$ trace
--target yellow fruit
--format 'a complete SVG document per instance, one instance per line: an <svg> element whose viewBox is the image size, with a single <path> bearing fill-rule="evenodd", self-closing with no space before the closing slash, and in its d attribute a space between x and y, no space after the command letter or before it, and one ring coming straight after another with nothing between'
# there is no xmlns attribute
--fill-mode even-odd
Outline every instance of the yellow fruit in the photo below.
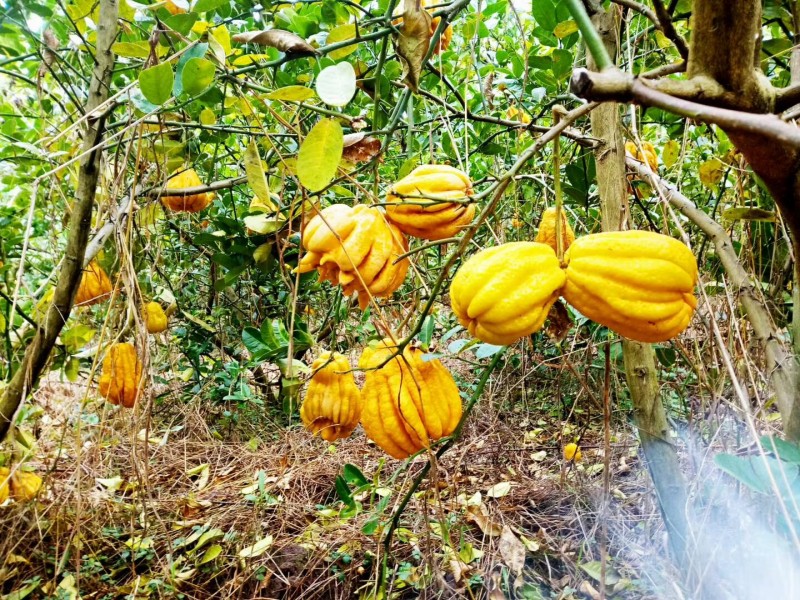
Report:
<svg viewBox="0 0 800 600"><path fill-rule="evenodd" d="M173 15L182 14L186 13L188 9L182 8L184 7L178 5L172 0L166 0L164 7Z"/></svg>
<svg viewBox="0 0 800 600"><path fill-rule="evenodd" d="M10 470L5 467L0 467L0 505L7 500L10 494Z"/></svg>
<svg viewBox="0 0 800 600"><path fill-rule="evenodd" d="M74 304L77 306L86 306L98 303L107 300L113 289L109 278L101 266L93 260L84 270L78 290L76 294Z"/></svg>
<svg viewBox="0 0 800 600"><path fill-rule="evenodd" d="M658 168L658 158L654 146L648 142L642 142L643 156L636 145L632 140L625 143L625 149L628 154L641 162L647 162L650 168L653 172L657 172Z"/></svg>
<svg viewBox="0 0 800 600"><path fill-rule="evenodd" d="M564 446L563 450L563 454L564 460L578 462L582 460L582 453L580 449L577 444L573 443L569 443Z"/></svg>
<svg viewBox="0 0 800 600"><path fill-rule="evenodd" d="M557 251L556 236L556 211L555 207L549 207L544 211L535 242L546 244ZM575 239L575 234L568 221L565 213L562 209L561 217L562 251L566 251Z"/></svg>
<svg viewBox="0 0 800 600"><path fill-rule="evenodd" d="M562 293L563 297L585 316L628 338L643 342L656 342L665 341L677 335L688 326L697 303L693 292L699 273L694 255L683 243L668 236L646 231L626 231L594 234L577 238L566 254L566 281Z"/></svg>
<svg viewBox="0 0 800 600"><path fill-rule="evenodd" d="M462 410L458 389L452 377L438 359L423 361L421 350L407 347L399 357L390 358L396 351L391 340L385 339L375 347L364 348L358 367L365 369L365 382L362 392L364 407L362 414L362 424L368 437L392 457L403 459L427 447L434 441L452 433L460 421Z"/></svg>
<svg viewBox="0 0 800 600"><path fill-rule="evenodd" d="M472 194L472 184L467 174L453 167L445 165L421 165L406 176L392 185L387 195L386 215L400 230L409 235L423 239L436 240L454 236L472 221L475 211L475 204L465 203ZM447 202L447 200L457 200L460 202Z"/></svg>
<svg viewBox="0 0 800 600"><path fill-rule="evenodd" d="M362 402L361 393L356 386L351 367L347 358L339 353L323 352L312 364L313 373L300 412L301 419L305 427L315 435L319 433L324 440L331 441L349 437L359 422L362 410Z"/></svg>
<svg viewBox="0 0 800 600"><path fill-rule="evenodd" d="M148 302L143 309L143 315L148 333L154 334L162 332L166 330L168 325L168 318L161 305L157 302Z"/></svg>
<svg viewBox="0 0 800 600"><path fill-rule="evenodd" d="M565 275L552 248L544 244L533 242L513 242L490 248L477 253L461 266L453 279L450 290L451 306L459 321L475 337L485 342L500 345L511 344L541 328L552 305L558 297L565 282Z"/></svg>
<svg viewBox="0 0 800 600"><path fill-rule="evenodd" d="M35 499L41 488L42 483L42 479L34 473L17 470L11 477L10 486L11 495L17 502L26 502Z"/></svg>
<svg viewBox="0 0 800 600"><path fill-rule="evenodd" d="M375 207L360 204L354 208L339 203L324 209L309 221L303 231L302 244L307 251L294 271L303 273L318 269L320 279L342 287L344 295L349 296L357 292L360 307L365 310L369 303L369 297L389 297L403 284L410 263L407 258L395 263L398 257L408 250L407 240L395 225L387 221L383 213Z"/></svg>
<svg viewBox="0 0 800 600"><path fill-rule="evenodd" d="M118 343L111 346L103 362L102 373L99 380L99 391L111 404L120 405L127 408L133 407L139 396L142 376L142 365L138 358L136 351L133 345L129 343Z"/></svg>
<svg viewBox="0 0 800 600"><path fill-rule="evenodd" d="M184 196L172 196L166 195L161 197L162 204L173 211L181 211L194 213L201 211L207 207L215 197L214 192L209 192ZM166 185L167 190L176 189L182 189L200 186L203 184L199 176L194 169L186 169L170 177Z"/></svg>

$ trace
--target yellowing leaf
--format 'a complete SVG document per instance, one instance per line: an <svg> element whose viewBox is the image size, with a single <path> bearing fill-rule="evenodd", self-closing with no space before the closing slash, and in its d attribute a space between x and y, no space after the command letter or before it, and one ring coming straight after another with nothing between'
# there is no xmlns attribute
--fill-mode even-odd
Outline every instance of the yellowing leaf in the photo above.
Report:
<svg viewBox="0 0 800 600"><path fill-rule="evenodd" d="M723 219L730 220L730 221L737 220L768 222L776 222L776 216L774 212L752 207L738 207L727 209L722 213Z"/></svg>
<svg viewBox="0 0 800 600"><path fill-rule="evenodd" d="M265 213L250 215L243 218L246 228L257 234L272 234L282 227L285 222L284 218L280 216L269 215Z"/></svg>
<svg viewBox="0 0 800 600"><path fill-rule="evenodd" d="M262 61L268 61L274 58L267 54L244 54L246 55L239 56L232 61L233 66L248 66L252 64L256 64Z"/></svg>
<svg viewBox="0 0 800 600"><path fill-rule="evenodd" d="M511 482L506 481L502 481L488 488L486 492L487 497L494 498L500 498L506 496L509 492L511 488Z"/></svg>
<svg viewBox="0 0 800 600"><path fill-rule="evenodd" d="M220 25L209 30L210 37L213 37L219 44L226 56L231 54L232 50L230 33L225 25Z"/></svg>
<svg viewBox="0 0 800 600"><path fill-rule="evenodd" d="M338 122L332 119L323 119L314 126L301 145L297 159L297 174L301 184L312 192L318 192L328 185L334 178L343 153L343 134L342 129Z"/></svg>
<svg viewBox="0 0 800 600"><path fill-rule="evenodd" d="M237 555L241 558L253 558L261 555L273 545L273 535L268 535L254 544L241 550Z"/></svg>
<svg viewBox="0 0 800 600"><path fill-rule="evenodd" d="M223 549L221 545L216 544L209 547L205 552L197 565L202 565L214 560L221 554Z"/></svg>
<svg viewBox="0 0 800 600"><path fill-rule="evenodd" d="M266 98L274 100L289 101L302 102L311 98L316 94L313 90L307 87L298 85L292 85L281 88L275 90L266 95Z"/></svg>
<svg viewBox="0 0 800 600"><path fill-rule="evenodd" d="M199 120L201 124L206 125L212 125L216 123L216 113L212 110L208 108L204 108L199 115Z"/></svg>
<svg viewBox="0 0 800 600"><path fill-rule="evenodd" d="M679 143L675 140L669 140L664 146L662 150L662 160L666 168L671 168L679 159L681 147Z"/></svg>
<svg viewBox="0 0 800 600"><path fill-rule="evenodd" d="M270 192L266 176L263 169L261 160L255 139L251 137L244 154L244 163L247 180L255 196L250 208L264 210L270 212L275 212L278 208L275 204L270 196Z"/></svg>
<svg viewBox="0 0 800 600"><path fill-rule="evenodd" d="M554 34L557 38L561 39L569 35L578 31L578 27L576 22L572 20L568 20L562 22L557 25L554 30Z"/></svg>
<svg viewBox="0 0 800 600"><path fill-rule="evenodd" d="M344 24L330 31L327 38L327 45L331 45L348 40L352 39L356 37L356 28L355 24ZM354 43L335 50L328 53L328 56L334 60L338 60L347 56L354 52L357 48L357 44Z"/></svg>
<svg viewBox="0 0 800 600"><path fill-rule="evenodd" d="M701 181L705 186L710 188L716 186L722 179L724 172L724 162L715 157L706 161L699 166L699 176Z"/></svg>

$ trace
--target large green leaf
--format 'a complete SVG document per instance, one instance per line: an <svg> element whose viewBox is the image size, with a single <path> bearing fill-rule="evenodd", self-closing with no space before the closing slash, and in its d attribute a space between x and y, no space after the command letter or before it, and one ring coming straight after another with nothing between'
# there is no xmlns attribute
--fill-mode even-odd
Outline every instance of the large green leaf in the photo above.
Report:
<svg viewBox="0 0 800 600"><path fill-rule="evenodd" d="M315 125L301 145L297 161L297 174L302 185L312 192L320 191L332 181L336 173L343 152L343 133L340 124L332 119L323 119Z"/></svg>
<svg viewBox="0 0 800 600"><path fill-rule="evenodd" d="M198 95L207 89L212 83L214 79L215 69L215 65L209 60L202 58L192 58L184 66L181 77L182 81L183 91L191 95Z"/></svg>
<svg viewBox="0 0 800 600"><path fill-rule="evenodd" d="M154 105L160 105L170 98L173 87L174 77L171 64L166 61L157 65L141 71L138 78L141 91L145 98Z"/></svg>

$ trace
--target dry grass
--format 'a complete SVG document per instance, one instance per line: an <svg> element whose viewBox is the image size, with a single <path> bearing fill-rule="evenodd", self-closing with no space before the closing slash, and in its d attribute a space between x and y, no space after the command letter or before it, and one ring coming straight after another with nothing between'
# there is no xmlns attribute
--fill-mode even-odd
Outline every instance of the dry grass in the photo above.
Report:
<svg viewBox="0 0 800 600"><path fill-rule="evenodd" d="M86 388L49 381L33 400L44 412L39 433L40 471L47 471L46 489L37 503L0 507L0 593L9 593L38 578L39 586L29 598L54 596L58 585L72 577L83 598L370 598L385 559L388 591L396 597L499 597L500 589L525 591L527 598L597 597L598 583L585 570L607 556L607 573L621 579L615 598L686 598L678 583L681 578L669 561L664 528L635 437L624 412L614 415L611 455L605 460L600 411L570 374L544 368L538 358L497 374L471 418L463 440L445 455L405 511L389 557L383 555L382 538L393 509L425 462L421 457L406 467L388 458L359 432L333 448L294 425L278 425L263 417L261 431L245 425L221 440L209 423L215 417L204 402L183 402L176 396L133 415L90 399L79 412ZM348 462L358 466L370 480L375 476L381 494L392 493L386 510L377 513L378 493L359 495L361 510L347 514L335 491L335 480ZM733 414L719 407L705 412L697 426L715 428L714 444L728 443L737 434ZM563 463L560 446L580 433L584 457L580 466ZM686 472L708 478L708 456L684 453ZM243 559L238 553L270 535L273 541L263 553ZM505 496L489 498L486 490L504 480L511 484ZM450 365L466 382L475 377L471 366L456 362ZM560 410L555 398L577 398L579 411ZM602 473L604 462L611 471L611 496L605 501ZM195 531L219 531L199 549ZM213 545L220 546L218 557L201 562ZM363 526L378 518L377 530L365 535ZM263 488L247 495L242 491L260 481ZM208 470L191 473L203 464Z"/></svg>

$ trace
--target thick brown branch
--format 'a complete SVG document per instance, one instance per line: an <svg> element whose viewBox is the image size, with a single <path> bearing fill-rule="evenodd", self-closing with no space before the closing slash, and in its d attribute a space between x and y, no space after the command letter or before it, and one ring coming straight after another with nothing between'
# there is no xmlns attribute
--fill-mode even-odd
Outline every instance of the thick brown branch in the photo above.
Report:
<svg viewBox="0 0 800 600"><path fill-rule="evenodd" d="M689 55L689 49L685 41L676 30L670 14L667 8L661 0L653 0L653 4L658 21L658 25L668 39L673 43L683 59L688 61Z"/></svg>
<svg viewBox="0 0 800 600"><path fill-rule="evenodd" d="M118 9L117 0L101 0L97 28L96 62L86 104L87 121L83 144L83 157L80 161L77 189L70 219L69 232L64 258L52 302L44 319L27 349L22 362L0 398L0 441L4 438L11 424L14 414L22 401L35 385L46 365L53 347L71 311L74 299L83 271L83 261L91 225L92 213L100 171L102 150L100 148L105 128L106 113L92 114L107 100L115 58L110 49L115 39Z"/></svg>
<svg viewBox="0 0 800 600"><path fill-rule="evenodd" d="M657 107L685 117L717 125L729 131L750 135L769 136L778 144L800 148L800 129L783 121L775 115L767 114L757 114L706 105L676 97L652 88L641 80L617 70L597 73L582 69L576 69L571 80L571 89L575 94L588 100L607 101L635 102L644 106Z"/></svg>

